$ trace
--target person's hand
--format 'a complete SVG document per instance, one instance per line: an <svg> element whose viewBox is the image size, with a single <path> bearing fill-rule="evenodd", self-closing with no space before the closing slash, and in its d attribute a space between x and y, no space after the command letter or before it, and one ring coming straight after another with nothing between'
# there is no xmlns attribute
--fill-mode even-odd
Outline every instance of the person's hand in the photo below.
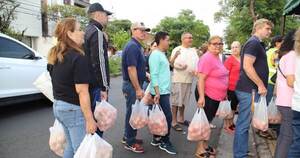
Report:
<svg viewBox="0 0 300 158"><path fill-rule="evenodd" d="M95 133L97 129L97 125L96 121L92 118L86 121L86 132L89 134L94 134Z"/></svg>
<svg viewBox="0 0 300 158"><path fill-rule="evenodd" d="M180 54L180 48L179 50L175 52L175 58L179 56Z"/></svg>
<svg viewBox="0 0 300 158"><path fill-rule="evenodd" d="M101 100L103 100L107 101L108 95L107 91L101 91L100 94Z"/></svg>
<svg viewBox="0 0 300 158"><path fill-rule="evenodd" d="M199 97L197 104L198 107L200 108L204 108L205 104L205 98L203 97Z"/></svg>
<svg viewBox="0 0 300 158"><path fill-rule="evenodd" d="M187 64L182 65L184 64L179 64L179 65L181 68L181 70L186 70L188 66L187 65Z"/></svg>
<svg viewBox="0 0 300 158"><path fill-rule="evenodd" d="M151 81L151 78L149 73L146 73L146 77L148 81Z"/></svg>
<svg viewBox="0 0 300 158"><path fill-rule="evenodd" d="M261 96L266 96L267 94L267 90L264 85L260 85L262 86L258 86L258 94L263 95Z"/></svg>
<svg viewBox="0 0 300 158"><path fill-rule="evenodd" d="M155 104L159 104L160 96L160 94L156 94L154 98L154 102Z"/></svg>
<svg viewBox="0 0 300 158"><path fill-rule="evenodd" d="M141 89L140 89L136 91L136 98L140 100L143 98L144 94L143 90Z"/></svg>

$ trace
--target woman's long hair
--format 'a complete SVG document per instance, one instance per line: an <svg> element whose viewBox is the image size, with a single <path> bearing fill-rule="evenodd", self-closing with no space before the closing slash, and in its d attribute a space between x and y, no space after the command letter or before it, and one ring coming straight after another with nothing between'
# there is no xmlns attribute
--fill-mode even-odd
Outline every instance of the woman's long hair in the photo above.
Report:
<svg viewBox="0 0 300 158"><path fill-rule="evenodd" d="M294 38L296 30L292 30L288 32L284 37L283 42L278 52L279 53L278 55L279 59L285 55L292 50L294 50L294 48L295 38Z"/></svg>
<svg viewBox="0 0 300 158"><path fill-rule="evenodd" d="M50 49L48 56L48 63L52 65L54 65L57 61L62 62L64 58L65 53L70 49L74 49L81 54L84 55L84 53L81 46L80 46L69 37L67 33L68 33L68 31L74 32L77 21L73 18L66 18L57 23L55 30L54 35L57 39L57 44Z"/></svg>

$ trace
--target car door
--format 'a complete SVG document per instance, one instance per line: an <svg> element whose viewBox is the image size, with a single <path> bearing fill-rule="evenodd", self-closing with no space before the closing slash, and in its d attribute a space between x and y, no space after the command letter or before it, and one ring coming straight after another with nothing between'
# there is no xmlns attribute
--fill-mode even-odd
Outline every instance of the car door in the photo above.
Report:
<svg viewBox="0 0 300 158"><path fill-rule="evenodd" d="M35 52L25 45L18 41L8 38L0 36L0 94L0 98L12 97L17 96L33 94L40 93L32 84L35 80L42 72L46 71L46 63L45 59L36 55Z"/></svg>

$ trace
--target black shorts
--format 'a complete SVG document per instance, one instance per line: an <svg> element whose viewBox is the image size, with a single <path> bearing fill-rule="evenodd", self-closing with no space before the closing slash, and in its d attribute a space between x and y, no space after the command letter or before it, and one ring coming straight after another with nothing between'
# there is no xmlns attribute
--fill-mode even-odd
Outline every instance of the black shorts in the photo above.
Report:
<svg viewBox="0 0 300 158"><path fill-rule="evenodd" d="M204 110L206 115L209 122L211 122L214 118L218 109L220 101L218 101L214 100L207 96L205 96L205 103Z"/></svg>
<svg viewBox="0 0 300 158"><path fill-rule="evenodd" d="M234 112L235 111L237 110L237 106L239 103L238 99L234 91L228 90L227 92L228 100L231 101L231 108Z"/></svg>

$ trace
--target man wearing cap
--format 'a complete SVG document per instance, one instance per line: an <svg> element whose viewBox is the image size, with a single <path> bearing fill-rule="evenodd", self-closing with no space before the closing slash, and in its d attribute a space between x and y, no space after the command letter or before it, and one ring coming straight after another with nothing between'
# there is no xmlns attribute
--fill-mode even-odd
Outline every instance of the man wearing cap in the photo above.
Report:
<svg viewBox="0 0 300 158"><path fill-rule="evenodd" d="M108 21L108 16L112 14L111 12L105 10L100 3L94 3L89 6L88 12L90 19L90 21L85 31L85 42L84 44L85 54L89 59L89 70L91 75L92 73L92 78L89 87L90 94L92 105L92 109L94 112L96 101L107 100L108 92L110 81L109 73L108 52L107 54L108 43L104 33L102 32L103 28L107 25ZM98 129L96 133L102 137L103 132Z"/></svg>
<svg viewBox="0 0 300 158"><path fill-rule="evenodd" d="M146 32L150 32L150 28L146 28L144 24L140 22L136 22L131 25L131 29L132 37L125 47L122 54L122 69L123 81L122 90L126 100L126 106L125 127L125 131L123 140L125 144L125 148L136 153L142 153L145 151L141 145L142 141L137 141L136 138L137 130L133 129L129 123L130 118L132 110L132 105L135 103L136 99L141 99L144 95L142 88L142 86L146 78L146 71L145 67L146 67L145 59L143 53L143 48L141 44L143 40L145 40L146 36Z"/></svg>

